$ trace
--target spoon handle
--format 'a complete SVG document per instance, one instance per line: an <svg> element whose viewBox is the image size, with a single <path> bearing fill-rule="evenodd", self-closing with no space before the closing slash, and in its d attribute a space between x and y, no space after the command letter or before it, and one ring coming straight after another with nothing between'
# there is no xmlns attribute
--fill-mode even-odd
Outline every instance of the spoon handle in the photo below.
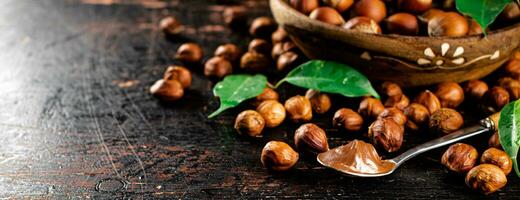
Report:
<svg viewBox="0 0 520 200"><path fill-rule="evenodd" d="M481 120L479 125L476 125L459 130L447 135L430 141L417 146L413 148L408 150L400 155L392 159L396 163L396 167L400 166L404 162L420 154L433 149L453 143L476 135L486 132L494 131L497 124L497 117L496 119L497 113L485 119Z"/></svg>

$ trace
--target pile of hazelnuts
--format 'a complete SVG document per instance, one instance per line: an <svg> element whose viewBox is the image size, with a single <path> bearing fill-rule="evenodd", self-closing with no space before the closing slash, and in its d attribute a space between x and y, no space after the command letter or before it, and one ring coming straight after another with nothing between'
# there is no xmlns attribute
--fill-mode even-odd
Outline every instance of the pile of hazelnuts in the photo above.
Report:
<svg viewBox="0 0 520 200"><path fill-rule="evenodd" d="M478 35L483 33L482 27L474 20L463 16L455 10L455 0L445 0L441 1L425 0L314 0L289 0L290 5L297 10L313 19L350 30L375 34L394 34L415 36L416 35L426 35L434 37L446 36L449 37L458 37L468 35ZM506 8L500 16L496 23L500 25L512 23L520 18L520 6L516 3L512 1Z"/></svg>

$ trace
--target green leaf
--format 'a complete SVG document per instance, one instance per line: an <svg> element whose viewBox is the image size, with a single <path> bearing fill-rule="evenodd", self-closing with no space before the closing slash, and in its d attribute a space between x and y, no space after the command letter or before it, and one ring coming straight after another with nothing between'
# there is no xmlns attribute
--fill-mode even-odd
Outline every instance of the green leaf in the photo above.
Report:
<svg viewBox="0 0 520 200"><path fill-rule="evenodd" d="M234 107L238 105L242 102L246 100L257 96L262 93L266 86L267 82L267 78L263 75L229 75L215 85L213 89L214 96L219 97L220 99L220 105L219 109L208 116L210 118L214 117L226 110L230 108Z"/></svg>
<svg viewBox="0 0 520 200"><path fill-rule="evenodd" d="M505 152L511 157L516 174L520 177L520 172L517 161L517 157L520 145L520 100L510 103L503 108L500 114L499 125L499 139L502 146Z"/></svg>
<svg viewBox="0 0 520 200"><path fill-rule="evenodd" d="M287 76L276 85L276 88L284 82L287 82L300 87L311 89L313 89L324 92L341 94L347 97L355 97L371 95L379 99L379 96L365 76L351 67L347 65L331 61L313 60L303 64L289 72Z"/></svg>
<svg viewBox="0 0 520 200"><path fill-rule="evenodd" d="M496 18L503 10L508 3L512 2L512 0L456 0L456 6L458 11L462 13L470 16L478 22L481 26L483 31L485 32L488 26L493 23Z"/></svg>

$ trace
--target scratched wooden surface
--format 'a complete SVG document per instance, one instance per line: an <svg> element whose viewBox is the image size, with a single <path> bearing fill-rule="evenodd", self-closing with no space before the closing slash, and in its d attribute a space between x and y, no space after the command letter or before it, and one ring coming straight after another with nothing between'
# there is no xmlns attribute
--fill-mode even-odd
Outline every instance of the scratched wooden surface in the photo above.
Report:
<svg viewBox="0 0 520 200"><path fill-rule="evenodd" d="M291 125L268 131L263 139L239 138L231 127L236 110L210 121L205 117L219 105L211 93L211 83L201 75L200 69L194 69L194 84L182 101L172 105L161 104L147 93L147 87L157 79L168 64L177 63L171 56L182 41L195 41L203 45L206 52L211 52L218 45L225 42L234 42L246 46L249 37L231 31L224 27L219 13L223 8L222 4L230 1L189 0L165 2L157 1L114 3L119 1L102 0L2 0L0 4L0 198L84 198L104 199L109 198L147 199L156 198L346 198L362 199L373 198L427 199L438 198L476 199L483 196L467 190L462 177L450 174L439 164L440 151L434 151L412 160L391 176L374 179L360 179L345 177L317 165L312 158L303 158L293 171L280 174L269 173L261 165L259 158L261 149L268 140L277 139L289 142L295 127ZM187 27L184 38L167 41L156 27L159 19L168 14L178 16ZM488 197L495 199L520 199L520 179L509 175L509 183L505 189ZM330 113L317 122L329 131L332 147L344 143L349 137L330 127ZM264 1L239 1L250 7L250 16L269 14L267 5ZM483 136L470 142L484 144L487 138ZM413 145L413 139L407 139L407 148Z"/></svg>

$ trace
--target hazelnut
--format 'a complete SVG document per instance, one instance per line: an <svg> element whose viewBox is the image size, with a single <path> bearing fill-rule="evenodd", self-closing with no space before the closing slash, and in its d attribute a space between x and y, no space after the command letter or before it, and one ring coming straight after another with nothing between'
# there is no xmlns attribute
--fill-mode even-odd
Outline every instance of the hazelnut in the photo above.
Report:
<svg viewBox="0 0 520 200"><path fill-rule="evenodd" d="M319 114L323 114L325 113L330 109L331 105L331 101L328 95L324 93L322 93L316 90L310 89L306 91L305 97L310 100L313 111Z"/></svg>
<svg viewBox="0 0 520 200"><path fill-rule="evenodd" d="M423 23L427 25L430 20L437 17L438 16L444 14L445 12L441 10L432 8L434 9L429 9L428 11L423 14L417 17Z"/></svg>
<svg viewBox="0 0 520 200"><path fill-rule="evenodd" d="M509 77L505 77L500 79L496 82L498 83L497 85L507 90L511 99L512 100L516 100L520 98L520 81L513 79Z"/></svg>
<svg viewBox="0 0 520 200"><path fill-rule="evenodd" d="M477 190L487 195L492 193L498 190L506 185L507 179L503 171L498 167L494 165L488 164L480 164L472 169L468 172L465 178L466 185L472 189Z"/></svg>
<svg viewBox="0 0 520 200"><path fill-rule="evenodd" d="M432 114L441 108L441 105L439 99L433 93L428 90L421 92L414 100L415 103L418 103L424 105L429 110L430 114Z"/></svg>
<svg viewBox="0 0 520 200"><path fill-rule="evenodd" d="M402 110L408 106L410 102L407 96L403 94L404 95L398 96L396 96L389 98L386 100L384 105L387 107L394 107L400 110Z"/></svg>
<svg viewBox="0 0 520 200"><path fill-rule="evenodd" d="M417 130L421 127L425 125L429 122L430 114L427 108L421 104L415 103L413 103L406 107L403 112L407 118L406 126L410 129L413 130Z"/></svg>
<svg viewBox="0 0 520 200"><path fill-rule="evenodd" d="M513 56L513 59L518 60L520 60L520 51L516 51Z"/></svg>
<svg viewBox="0 0 520 200"><path fill-rule="evenodd" d="M334 8L339 12L342 13L346 11L353 5L354 1L355 0L323 0L323 3L328 6Z"/></svg>
<svg viewBox="0 0 520 200"><path fill-rule="evenodd" d="M215 57L216 56L222 57L231 62L235 62L239 58L241 53L239 48L237 45L233 44L224 44L219 46L218 46L214 53Z"/></svg>
<svg viewBox="0 0 520 200"><path fill-rule="evenodd" d="M271 128L279 126L284 120L286 116L285 108L282 104L275 100L266 100L259 105L256 110L264 118L266 126L267 127Z"/></svg>
<svg viewBox="0 0 520 200"><path fill-rule="evenodd" d="M356 112L350 109L346 108L342 108L335 112L333 119L333 126L338 127L342 127L349 131L353 132L361 130L363 123L364 122L362 117Z"/></svg>
<svg viewBox="0 0 520 200"><path fill-rule="evenodd" d="M203 56L203 52L201 47L197 44L193 43L183 43L178 49L176 55L176 59L177 59L182 62L190 64L194 63L198 63L202 60Z"/></svg>
<svg viewBox="0 0 520 200"><path fill-rule="evenodd" d="M499 136L498 132L496 132L489 138L488 142L488 146L493 148L502 149L501 142L500 144Z"/></svg>
<svg viewBox="0 0 520 200"><path fill-rule="evenodd" d="M261 154L261 161L263 166L271 170L278 171L284 171L288 170L294 166L297 162L299 158L299 154L295 151L287 144L283 142L275 141L269 141L264 147Z"/></svg>
<svg viewBox="0 0 520 200"><path fill-rule="evenodd" d="M290 41L287 41L283 42L283 47L282 45L284 52L291 51L297 51L299 50L295 44L294 42Z"/></svg>
<svg viewBox="0 0 520 200"><path fill-rule="evenodd" d="M507 90L501 87L497 86L495 86L488 91L485 96L485 104L487 105L487 109L492 112L497 112L499 111L506 105L510 102L510 96Z"/></svg>
<svg viewBox="0 0 520 200"><path fill-rule="evenodd" d="M249 52L255 52L260 53L266 55L270 55L272 48L272 44L267 41L263 39L255 38L257 39L253 39L249 44L248 48Z"/></svg>
<svg viewBox="0 0 520 200"><path fill-rule="evenodd" d="M428 10L432 7L432 0L398 0L398 9L404 11L416 14L422 13Z"/></svg>
<svg viewBox="0 0 520 200"><path fill-rule="evenodd" d="M467 20L461 15L455 12L448 12L439 14L432 18L428 23L428 33L430 36L437 37L447 36L448 37L458 37L467 35L469 30L469 26Z"/></svg>
<svg viewBox="0 0 520 200"><path fill-rule="evenodd" d="M458 83L454 82L443 82L438 85L436 90L435 92L435 96L437 96L440 102L442 107L452 108L456 108L457 107L463 102L464 98L464 92L462 88Z"/></svg>
<svg viewBox="0 0 520 200"><path fill-rule="evenodd" d="M406 13L397 13L392 15L385 20L386 29L387 29L389 33L404 35L417 35L419 31L419 26L417 18L414 15Z"/></svg>
<svg viewBox="0 0 520 200"><path fill-rule="evenodd" d="M357 16L359 17L353 17L342 26L344 29L351 30L358 32L368 33L375 34L381 34L382 32L380 27L377 23L377 22L370 18L362 16Z"/></svg>
<svg viewBox="0 0 520 200"><path fill-rule="evenodd" d="M183 89L189 88L191 85L192 81L192 77L191 73L187 68L179 66L169 66L165 72L163 76L164 81L165 80L176 80L182 85Z"/></svg>
<svg viewBox="0 0 520 200"><path fill-rule="evenodd" d="M263 54L262 54L255 52L247 52L241 57L240 66L243 69L250 72L260 72L266 70L270 64L270 60Z"/></svg>
<svg viewBox="0 0 520 200"><path fill-rule="evenodd" d="M271 39L272 43L275 44L284 42L290 39L286 31L280 26L279 26L277 30L272 34Z"/></svg>
<svg viewBox="0 0 520 200"><path fill-rule="evenodd" d="M310 13L319 6L319 1L317 0L290 0L290 5L297 10L306 15L307 15Z"/></svg>
<svg viewBox="0 0 520 200"><path fill-rule="evenodd" d="M268 100L273 100L277 101L279 97L278 93L274 90L268 87L266 87L261 94L256 97L256 101L258 102L262 102Z"/></svg>
<svg viewBox="0 0 520 200"><path fill-rule="evenodd" d="M392 82L387 81L383 82L381 86L382 92L385 96L385 97L390 98L395 97L399 97L404 94L403 93L401 87L397 84Z"/></svg>
<svg viewBox="0 0 520 200"><path fill-rule="evenodd" d="M184 91L182 85L176 80L166 80L162 79L157 81L150 87L150 93L155 96L165 101L175 101L180 99L184 95Z"/></svg>
<svg viewBox="0 0 520 200"><path fill-rule="evenodd" d="M520 6L516 3L514 2L510 2L512 3L507 4L503 11L502 12L499 17L503 20L506 21L511 21L515 19L520 18Z"/></svg>
<svg viewBox="0 0 520 200"><path fill-rule="evenodd" d="M246 24L247 17L246 16L246 8L242 6L233 6L231 7L226 7L223 12L223 17L224 21L228 26L233 28L237 28Z"/></svg>
<svg viewBox="0 0 520 200"><path fill-rule="evenodd" d="M356 16L363 16L368 17L372 19L376 22L378 23L382 21L386 16L387 15L387 11L385 3L381 0L360 0L355 3L353 12L355 17Z"/></svg>
<svg viewBox="0 0 520 200"><path fill-rule="evenodd" d="M505 68L504 68L507 75L515 79L520 80L520 59L511 59L505 66Z"/></svg>
<svg viewBox="0 0 520 200"><path fill-rule="evenodd" d="M277 60L277 70L280 71L287 71L292 69L298 66L301 62L300 55L299 55L296 53L291 51L287 51L279 56Z"/></svg>
<svg viewBox="0 0 520 200"><path fill-rule="evenodd" d="M460 113L453 109L447 108L442 108L431 114L431 116L429 122L429 127L434 131L445 135L453 132L460 129L462 126L464 122L462 115Z"/></svg>
<svg viewBox="0 0 520 200"><path fill-rule="evenodd" d="M467 96L475 100L480 100L489 89L487 83L483 82L485 81L477 80L471 80L467 82L464 88L465 94Z"/></svg>
<svg viewBox="0 0 520 200"><path fill-rule="evenodd" d="M222 57L216 56L207 61L205 64L204 69L204 74L205 76L214 78L221 79L228 75L232 73L232 65L229 61Z"/></svg>
<svg viewBox="0 0 520 200"><path fill-rule="evenodd" d="M479 35L483 34L483 30L481 26L476 20L472 19L470 19L469 24L468 36L469 35Z"/></svg>
<svg viewBox="0 0 520 200"><path fill-rule="evenodd" d="M478 157L478 152L473 146L462 143L457 143L452 145L446 150L441 159L441 163L450 170L457 173L465 173L472 169L475 165L477 161Z"/></svg>
<svg viewBox="0 0 520 200"><path fill-rule="evenodd" d="M261 38L268 39L270 38L272 34L277 28L278 27L276 23L272 18L268 17L259 17L255 19L254 19L251 25L249 30L250 34L256 38Z"/></svg>
<svg viewBox="0 0 520 200"><path fill-rule="evenodd" d="M383 112L385 108L379 99L377 99L370 97L365 97L361 102L358 111L358 113L366 119L369 118L375 119L376 118Z"/></svg>
<svg viewBox="0 0 520 200"><path fill-rule="evenodd" d="M287 100L286 101L284 105L287 112L290 117L294 122L309 121L312 119L312 109L311 102L306 98L302 96L298 95L293 97L292 97Z"/></svg>
<svg viewBox="0 0 520 200"><path fill-rule="evenodd" d="M273 60L277 60L279 57L279 56L285 52L283 48L283 43L275 43L273 47L271 53L271 57L272 55Z"/></svg>
<svg viewBox="0 0 520 200"><path fill-rule="evenodd" d="M248 110L241 112L237 117L235 121L234 127L240 135L247 135L252 137L256 137L260 136L263 130L265 125L265 121L261 114L253 110Z"/></svg>
<svg viewBox="0 0 520 200"><path fill-rule="evenodd" d="M455 0L444 0L442 4L442 8L443 8L447 10L453 10L455 7Z"/></svg>
<svg viewBox="0 0 520 200"><path fill-rule="evenodd" d="M389 118L379 118L374 122L370 125L368 133L369 138L371 138L373 144L385 150L390 153L399 150L402 144L403 140L404 131L403 127L393 120Z"/></svg>
<svg viewBox="0 0 520 200"><path fill-rule="evenodd" d="M310 13L309 17L312 19L324 22L333 25L339 26L345 23L344 19L343 18L335 9L328 7L319 7Z"/></svg>
<svg viewBox="0 0 520 200"><path fill-rule="evenodd" d="M315 154L321 153L329 150L327 138L325 131L316 125L311 123L307 123L302 125L295 131L294 140L296 147L299 151L308 153Z"/></svg>
<svg viewBox="0 0 520 200"><path fill-rule="evenodd" d="M178 34L183 30L181 23L175 18L171 16L168 16L160 20L159 25L159 29L164 32L164 33L173 35Z"/></svg>
<svg viewBox="0 0 520 200"><path fill-rule="evenodd" d="M407 121L407 118L405 114L400 110L396 108L385 108L385 110L380 114L378 118L386 118L391 119L401 126L404 126Z"/></svg>
<svg viewBox="0 0 520 200"><path fill-rule="evenodd" d="M484 164L492 164L497 166L502 169L502 170L506 176L507 175L511 172L513 163L511 158L509 157L507 153L503 151L496 148L490 148L485 151L482 154L480 162Z"/></svg>

